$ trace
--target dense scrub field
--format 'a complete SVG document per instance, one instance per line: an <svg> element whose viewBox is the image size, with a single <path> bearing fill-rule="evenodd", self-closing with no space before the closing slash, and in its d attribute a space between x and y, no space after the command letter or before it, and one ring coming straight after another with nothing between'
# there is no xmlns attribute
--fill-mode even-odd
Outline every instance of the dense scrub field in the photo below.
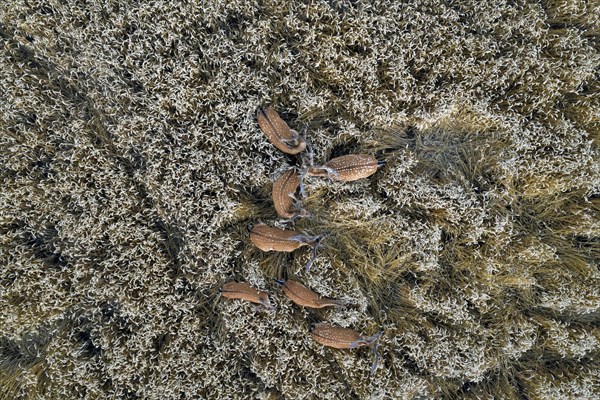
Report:
<svg viewBox="0 0 600 400"><path fill-rule="evenodd" d="M5 0L0 7L0 399L455 399L590 399L600 397L600 7L595 1L329 1L237 0L231 1ZM305 205L313 217L297 221L296 228L310 234L328 233L311 272L303 271L311 252L304 248L290 254L260 252L248 239L247 224L277 222L270 195L274 178L300 160L277 151L255 122L257 108L273 106L294 129L305 130L319 163L347 153L368 153L387 163L372 176L349 184L314 178L307 180ZM313 342L308 329L323 320L371 334L382 331L378 369L370 376L369 349L333 350ZM293 278L325 295L350 301L348 308L305 310L288 301L273 278ZM219 298L219 286L230 280L245 281L270 293L276 312L270 313L253 304Z"/></svg>

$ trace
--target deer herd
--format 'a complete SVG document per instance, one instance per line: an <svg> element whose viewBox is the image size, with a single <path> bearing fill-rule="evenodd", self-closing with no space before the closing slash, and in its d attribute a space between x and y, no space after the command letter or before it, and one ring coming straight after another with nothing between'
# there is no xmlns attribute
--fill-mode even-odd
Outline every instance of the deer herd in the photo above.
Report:
<svg viewBox="0 0 600 400"><path fill-rule="evenodd" d="M334 158L321 165L314 165L312 149L303 136L289 126L273 108L261 108L258 112L258 125L275 147L286 154L297 155L305 151L309 154L302 158L302 166L299 171L295 168L290 168L274 181L272 192L272 199L276 213L287 221L293 222L298 218L309 217L310 213L303 208L302 201L295 196L298 191L301 198L305 196L303 181L306 176L327 178L343 182L348 182L368 177L376 172L381 163L375 157L365 154L351 154ZM317 250L324 235L311 236L295 230L283 229L260 223L251 227L249 234L250 241L262 251L292 252L301 247L309 245L312 249L312 254L305 268L309 271L317 255ZM340 349L348 349L371 345L371 353L376 356L371 369L371 374L376 370L378 357L376 350L382 331L372 336L365 336L354 330L327 323L313 324L310 333L315 341L325 346ZM291 280L274 280L281 285L283 292L291 301L299 306L308 308L343 307L348 302L322 296L299 282ZM244 282L227 282L220 289L220 296L231 299L240 299L256 303L269 310L274 310L268 293L257 289Z"/></svg>

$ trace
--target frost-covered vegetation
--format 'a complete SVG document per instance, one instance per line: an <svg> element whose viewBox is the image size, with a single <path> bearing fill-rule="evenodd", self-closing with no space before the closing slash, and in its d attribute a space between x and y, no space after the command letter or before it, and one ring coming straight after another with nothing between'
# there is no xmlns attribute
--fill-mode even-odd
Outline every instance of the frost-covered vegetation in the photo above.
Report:
<svg viewBox="0 0 600 400"><path fill-rule="evenodd" d="M570 0L544 1L302 1L264 0L204 1L116 1L4 0L0 10L0 399L213 399L414 398L588 399L600 397L600 30L598 2ZM309 249L287 254L263 253L249 243L246 224L277 220L270 197L273 178L298 160L275 149L256 125L256 109L271 104L295 130L306 128L318 163L351 152L371 153L387 163L373 177L349 184L309 178L304 205L314 216L295 225L309 234L329 233L310 273L303 272ZM379 369L369 377L369 349L333 350L315 343L307 332L311 324L325 320L369 334L382 330ZM352 307L313 311L299 308L283 296L273 277L297 279L322 294L352 302ZM273 315L252 304L218 298L218 288L227 280L245 281L270 293L277 312Z"/></svg>

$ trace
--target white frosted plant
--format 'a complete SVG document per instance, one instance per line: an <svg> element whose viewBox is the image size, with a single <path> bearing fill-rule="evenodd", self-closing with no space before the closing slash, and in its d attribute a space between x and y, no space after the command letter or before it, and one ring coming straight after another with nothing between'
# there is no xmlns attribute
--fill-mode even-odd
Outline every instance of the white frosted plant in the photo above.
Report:
<svg viewBox="0 0 600 400"><path fill-rule="evenodd" d="M493 367L492 361L486 355L485 344L480 341L476 332L468 332L472 335L461 338L455 337L445 328L439 328L435 327L424 332L427 338L426 342L413 332L401 334L410 356L420 368L427 370L436 377L445 378L462 378L477 382L482 380L489 369Z"/></svg>
<svg viewBox="0 0 600 400"><path fill-rule="evenodd" d="M533 398L548 399L562 399L568 397L572 397L580 399L591 400L597 398L600 381L597 376L595 368L588 368L582 367L571 370L554 372L550 371L540 371L542 373L530 372L524 374L523 379L526 393ZM554 379L554 375L561 374L565 377L562 380ZM542 375L543 372L548 373Z"/></svg>
<svg viewBox="0 0 600 400"><path fill-rule="evenodd" d="M598 346L598 341L600 333L597 329L589 331L576 326L571 326L565 323L553 322L546 333L547 337L544 347L548 348L548 350L556 353L565 358L571 358L580 359L587 356L595 350Z"/></svg>

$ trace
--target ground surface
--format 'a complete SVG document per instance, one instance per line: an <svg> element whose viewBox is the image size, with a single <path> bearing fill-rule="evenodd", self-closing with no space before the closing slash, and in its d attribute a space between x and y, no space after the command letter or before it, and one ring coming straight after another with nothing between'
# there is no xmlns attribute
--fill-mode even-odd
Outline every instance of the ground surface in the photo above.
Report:
<svg viewBox="0 0 600 400"><path fill-rule="evenodd" d="M178 399L443 398L560 399L599 397L600 277L600 128L599 121L600 9L595 1L518 2L506 1L417 2L373 1L30 1L7 0L0 7L0 398ZM309 250L286 254L262 253L248 241L247 224L278 221L269 196L274 178L299 160L282 154L268 142L256 123L256 109L271 104L294 129L305 130L315 149L315 162L351 152L372 153L387 164L369 179L346 184L309 179L305 205L314 218L299 221L295 227L310 234L329 233L311 272L303 272ZM382 331L379 367L371 377L369 349L331 350L313 342L308 331L319 320L351 327L369 335ZM311 311L297 307L285 298L273 278L296 278L322 294L348 300L352 305L338 310ZM246 281L270 293L277 312L272 315L251 304L218 298L218 288L228 280Z"/></svg>

